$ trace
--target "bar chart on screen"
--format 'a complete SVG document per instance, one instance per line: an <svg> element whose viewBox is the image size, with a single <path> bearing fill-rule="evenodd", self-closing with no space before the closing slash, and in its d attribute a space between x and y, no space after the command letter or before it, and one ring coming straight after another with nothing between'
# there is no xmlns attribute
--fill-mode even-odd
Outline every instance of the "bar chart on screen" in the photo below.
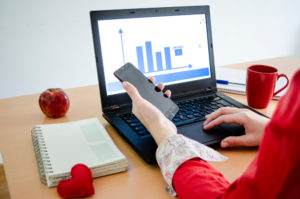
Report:
<svg viewBox="0 0 300 199"><path fill-rule="evenodd" d="M126 19L122 23L114 24L114 26L107 26L106 31L100 32L104 67L106 80L106 85L108 93L113 94L119 93L124 91L119 81L112 76L114 70L128 62L130 62L148 77L153 76L156 78L156 82L161 82L167 84L165 85L187 81L192 81L196 79L210 77L208 48L205 25L205 16L197 15L199 16L185 16L182 18L171 16L159 19L153 18ZM98 24L106 27L106 20ZM196 25L187 24L187 22L191 23Z"/></svg>
<svg viewBox="0 0 300 199"><path fill-rule="evenodd" d="M142 34L142 38L140 35L128 36L123 35L124 31L121 29L119 30L120 36L120 44L122 51L123 65L127 62L131 62L143 73L147 76L155 76L159 81L164 83L178 81L189 78L193 78L200 75L207 76L209 71L207 67L203 68L199 65L199 61L195 60L194 54L197 53L201 54L201 43L192 43L185 40L177 40L178 34L170 35L159 33L148 35L146 33Z"/></svg>
<svg viewBox="0 0 300 199"><path fill-rule="evenodd" d="M193 65L189 63L184 64L181 66L177 64L184 56L183 51L184 45L178 46L172 46L170 45L166 46L162 46L156 47L157 51L154 51L152 41L146 40L148 41L143 41L138 43L141 44L135 47L136 51L136 60L138 68L141 72L145 74L147 73L164 71L183 68L192 68ZM124 48L125 45L123 39L123 30L120 28L119 32L122 51L123 65L129 59L125 57L125 53ZM133 50L133 46L131 50L127 48L127 51ZM130 62L135 62L134 58L133 60ZM199 44L199 48L201 47ZM125 39L126 42L126 36ZM132 45L132 40L131 43Z"/></svg>
<svg viewBox="0 0 300 199"><path fill-rule="evenodd" d="M152 41L145 41L144 46L136 46L136 50L137 64L138 69L146 75L150 73L154 77L161 82L166 83L172 81L179 81L183 79L192 78L201 75L205 76L208 75L208 68L201 68L195 67L188 61L191 59L184 58L184 46L162 46L157 49L162 49L159 51L154 51L152 47Z"/></svg>
<svg viewBox="0 0 300 199"><path fill-rule="evenodd" d="M147 41L146 40L144 48L143 46L138 46L136 47L137 59L138 67L141 72L146 73L145 64L146 62L148 66L148 72L155 72L154 66L156 63L156 71L173 70L172 65L171 52L171 48L169 47L163 47L163 51L161 51L153 52L152 47L152 43L151 41ZM173 47L175 57L183 56L183 51L182 46L178 46L180 47ZM187 64L186 66L176 67L176 69L181 68L192 68L192 64ZM146 55L146 59L144 59L144 50L145 48Z"/></svg>

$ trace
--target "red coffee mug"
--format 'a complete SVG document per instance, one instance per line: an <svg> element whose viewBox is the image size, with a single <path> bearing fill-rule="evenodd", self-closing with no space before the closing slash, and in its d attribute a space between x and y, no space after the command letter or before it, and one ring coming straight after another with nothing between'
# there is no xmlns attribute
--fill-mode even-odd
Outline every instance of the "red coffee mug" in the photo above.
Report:
<svg viewBox="0 0 300 199"><path fill-rule="evenodd" d="M278 70L275 68L270 66L262 65L253 65L249 67L248 67L247 71L246 92L248 104L251 107L259 109L262 109L267 107L272 97L276 95L287 87L289 83L288 77L284 74L282 74L278 75ZM275 88L277 80L282 77L286 78L287 82L284 86L274 93Z"/></svg>

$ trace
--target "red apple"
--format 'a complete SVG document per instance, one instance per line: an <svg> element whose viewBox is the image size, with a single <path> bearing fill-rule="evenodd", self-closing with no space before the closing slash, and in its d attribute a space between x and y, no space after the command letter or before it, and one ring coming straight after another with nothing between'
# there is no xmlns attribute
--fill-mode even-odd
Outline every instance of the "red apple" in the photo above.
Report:
<svg viewBox="0 0 300 199"><path fill-rule="evenodd" d="M43 113L47 116L53 118L58 118L64 116L67 112L69 108L70 104L69 98L63 89L59 88L52 88L48 89L41 94L39 98L39 105Z"/></svg>

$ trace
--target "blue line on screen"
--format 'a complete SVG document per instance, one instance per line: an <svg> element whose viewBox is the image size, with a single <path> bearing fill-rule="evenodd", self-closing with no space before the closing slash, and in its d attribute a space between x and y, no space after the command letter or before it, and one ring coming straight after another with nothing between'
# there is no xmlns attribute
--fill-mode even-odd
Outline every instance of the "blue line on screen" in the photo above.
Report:
<svg viewBox="0 0 300 199"><path fill-rule="evenodd" d="M199 69L180 72L172 73L165 74L159 75L154 76L156 81L156 82L165 83L183 80L186 80L199 77L208 76L209 74L209 68L203 68ZM116 81L117 82L111 82L107 84L107 92L109 93L111 92L124 90L120 82Z"/></svg>
<svg viewBox="0 0 300 199"><path fill-rule="evenodd" d="M153 76L155 77L155 81L158 82L164 83L177 81L184 80L188 80L188 79L200 77L207 76L209 75L209 68L202 68L200 69L192 70L181 72L172 73L160 75Z"/></svg>

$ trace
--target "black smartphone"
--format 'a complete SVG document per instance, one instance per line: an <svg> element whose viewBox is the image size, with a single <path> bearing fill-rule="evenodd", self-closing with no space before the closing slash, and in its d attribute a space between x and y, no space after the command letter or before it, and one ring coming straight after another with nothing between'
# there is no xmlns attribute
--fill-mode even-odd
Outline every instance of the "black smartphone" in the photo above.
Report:
<svg viewBox="0 0 300 199"><path fill-rule="evenodd" d="M167 118L171 120L175 115L178 112L179 108L170 98L166 97L162 91L158 90L154 84L141 72L133 65L131 63L127 63L113 73L121 82L125 81L129 82L136 87L142 97L151 103L159 109Z"/></svg>

